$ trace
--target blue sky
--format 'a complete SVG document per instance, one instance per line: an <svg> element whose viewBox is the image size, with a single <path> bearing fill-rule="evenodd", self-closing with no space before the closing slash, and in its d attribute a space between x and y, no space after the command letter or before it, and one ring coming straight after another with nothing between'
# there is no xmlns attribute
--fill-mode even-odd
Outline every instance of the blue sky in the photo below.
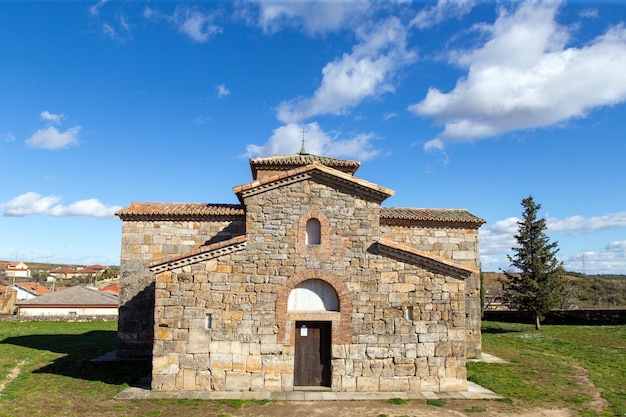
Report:
<svg viewBox="0 0 626 417"><path fill-rule="evenodd" d="M488 222L481 228L481 260L484 271L507 270L524 198L531 194L542 207L551 240L559 242L559 256L568 270L590 273L626 273L626 145L623 137L626 117L626 5L620 2L490 2L441 0L437 2L377 1L268 2L264 1L212 2L111 1L31 2L0 1L0 185L0 259L85 264L119 264L121 221L112 213L134 201L238 203L231 187L251 181L248 158L298 152L305 128L307 152L362 161L357 176L396 191L383 205L399 207L465 208Z"/></svg>

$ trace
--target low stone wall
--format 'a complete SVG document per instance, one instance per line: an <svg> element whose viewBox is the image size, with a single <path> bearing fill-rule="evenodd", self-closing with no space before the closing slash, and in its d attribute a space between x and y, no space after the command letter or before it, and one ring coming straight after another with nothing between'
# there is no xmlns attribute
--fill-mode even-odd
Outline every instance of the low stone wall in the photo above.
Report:
<svg viewBox="0 0 626 417"><path fill-rule="evenodd" d="M626 324L626 309L602 309L582 310L554 310L547 313L545 318L541 324L556 324L561 325L565 324L578 325L622 325ZM484 311L483 320L518 323L534 323L534 319L530 313L514 310L490 311Z"/></svg>
<svg viewBox="0 0 626 417"><path fill-rule="evenodd" d="M47 322L110 322L117 321L118 317L116 316L97 315L89 316L69 316L71 315L53 316L49 315L45 316L30 316L8 315L0 315L0 322L30 322L34 321Z"/></svg>

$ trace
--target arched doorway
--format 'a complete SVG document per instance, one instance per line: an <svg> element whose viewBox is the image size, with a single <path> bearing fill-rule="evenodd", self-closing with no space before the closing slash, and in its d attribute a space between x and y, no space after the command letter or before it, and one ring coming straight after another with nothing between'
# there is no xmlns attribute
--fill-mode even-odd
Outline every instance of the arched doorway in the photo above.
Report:
<svg viewBox="0 0 626 417"><path fill-rule="evenodd" d="M331 387L331 367L332 321L312 320L297 320L296 325L294 359L294 386L316 386ZM310 279L302 282L292 289L288 298L288 311L302 314L301 318L306 318L307 313L314 317L322 312L338 312L340 307L338 297L334 288L325 281L317 279Z"/></svg>

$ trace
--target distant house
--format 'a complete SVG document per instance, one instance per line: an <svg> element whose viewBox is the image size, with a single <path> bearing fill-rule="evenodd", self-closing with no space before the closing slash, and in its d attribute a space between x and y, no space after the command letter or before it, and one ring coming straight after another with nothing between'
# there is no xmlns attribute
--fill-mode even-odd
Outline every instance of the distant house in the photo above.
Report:
<svg viewBox="0 0 626 417"><path fill-rule="evenodd" d="M89 316L97 315L118 316L118 296L112 292L104 291L99 291L94 288L82 286L75 286L32 299L18 302L19 314L23 316L55 316L64 315Z"/></svg>
<svg viewBox="0 0 626 417"><path fill-rule="evenodd" d="M81 268L86 269L88 269L92 271L94 275L99 276L103 274L108 268L107 267L102 265L97 264L95 265L90 265L82 267L78 267L77 269L80 270Z"/></svg>
<svg viewBox="0 0 626 417"><path fill-rule="evenodd" d="M22 262L9 262L5 267L5 276L11 278L28 278L31 276L31 272L26 264Z"/></svg>
<svg viewBox="0 0 626 417"><path fill-rule="evenodd" d="M79 266L75 268L69 267L61 267L55 268L50 271L50 277L57 279L68 279L84 277L99 277L106 271L107 267L100 265L91 265L89 266Z"/></svg>
<svg viewBox="0 0 626 417"><path fill-rule="evenodd" d="M16 298L19 301L24 300L28 300L33 299L39 296L52 293L50 289L43 285L32 282L26 283L21 283L8 286L7 291L13 291L17 293Z"/></svg>

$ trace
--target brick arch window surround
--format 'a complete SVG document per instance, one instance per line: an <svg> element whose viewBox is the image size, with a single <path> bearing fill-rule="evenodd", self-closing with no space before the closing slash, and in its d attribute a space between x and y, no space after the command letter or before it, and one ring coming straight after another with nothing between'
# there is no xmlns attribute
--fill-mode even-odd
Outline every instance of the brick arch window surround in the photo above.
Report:
<svg viewBox="0 0 626 417"><path fill-rule="evenodd" d="M299 220L298 228L297 251L298 253L322 256L328 255L330 248L329 238L330 232L330 226L327 217L319 210L311 210L304 213Z"/></svg>
<svg viewBox="0 0 626 417"><path fill-rule="evenodd" d="M278 341L284 345L289 345L293 346L295 342L295 320L288 320L288 304L289 296L292 290L301 283L308 280L320 280L325 282L331 286L336 292L339 303L339 320L332 320L332 344L351 344L354 331L352 323L352 315L353 309L351 296L347 287L343 281L327 271L321 270L313 270L309 269L301 272L289 278L285 284L279 289L276 304L276 319L278 326Z"/></svg>

